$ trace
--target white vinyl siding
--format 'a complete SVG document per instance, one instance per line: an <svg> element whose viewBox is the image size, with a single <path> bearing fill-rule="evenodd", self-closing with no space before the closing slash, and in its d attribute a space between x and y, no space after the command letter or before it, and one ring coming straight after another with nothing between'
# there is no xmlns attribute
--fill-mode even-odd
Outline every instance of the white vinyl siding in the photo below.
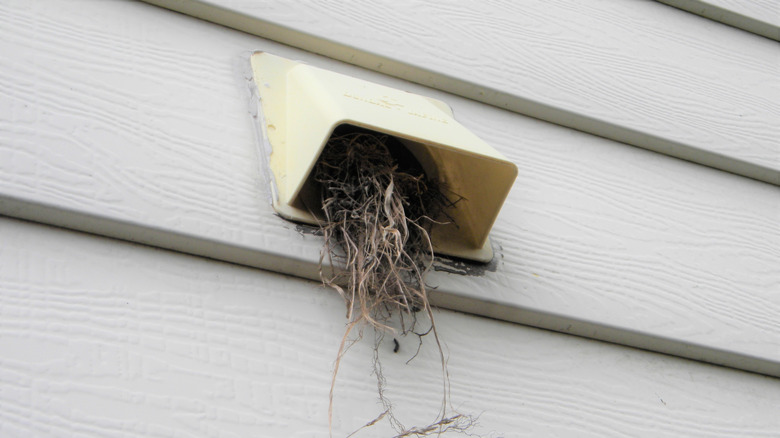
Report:
<svg viewBox="0 0 780 438"><path fill-rule="evenodd" d="M687 11L761 36L780 41L780 3L776 0L658 0L664 3Z"/></svg>
<svg viewBox="0 0 780 438"><path fill-rule="evenodd" d="M339 297L316 283L234 265L7 218L0 219L0 435L6 438L223 436L228 437L326 437L331 366L344 330L344 306ZM450 311L436 311L437 324L448 351L453 403L464 413L481 414L477 431L485 436L660 437L775 437L779 428L780 383L777 379ZM440 402L439 362L435 349L427 340L418 358L405 365L417 346L416 338L402 338L399 354L392 354L392 338L381 349L390 396L407 426L433 419ZM370 375L371 342L357 343L343 359L335 394L334 437L343 437L379 413L374 377ZM384 422L359 436L390 436Z"/></svg>
<svg viewBox="0 0 780 438"><path fill-rule="evenodd" d="M600 136L780 185L780 49L776 42L656 2L623 0L619 1L539 0L515 2L435 2L420 0L341 2L252 2L236 0L149 1L356 65Z"/></svg>
<svg viewBox="0 0 780 438"><path fill-rule="evenodd" d="M78 7L51 0L0 4L0 94L0 213L315 279L321 241L273 215L260 174L252 123L248 110L248 86L243 69L252 50L263 50L440 99L452 105L457 119L520 166L520 175L491 235L498 249L496 261L481 275L431 274L435 304L444 307L780 376L780 303L777 298L780 275L780 188L774 186L643 150L402 81L148 5L130 2L77 2Z"/></svg>

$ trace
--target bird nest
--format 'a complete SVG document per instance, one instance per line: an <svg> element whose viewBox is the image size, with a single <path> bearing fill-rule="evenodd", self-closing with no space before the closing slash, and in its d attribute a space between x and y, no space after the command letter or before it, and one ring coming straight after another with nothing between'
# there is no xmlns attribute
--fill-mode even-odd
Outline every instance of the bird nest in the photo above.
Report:
<svg viewBox="0 0 780 438"><path fill-rule="evenodd" d="M321 225L325 240L321 263L327 258L332 266L338 267L331 276L322 275L323 283L337 291L346 302L348 325L340 346L334 370L330 399L329 417L332 417L333 394L338 368L353 328L369 326L382 335L376 337L374 368L384 412L365 426L369 426L386 417L400 436L421 436L448 431L464 431L473 425L474 419L460 414L447 415L449 382L447 377L446 360L436 328L424 278L434 262L434 254L430 234L434 225L452 221L446 212L459 198L453 194L448 194L442 183L428 178L418 162L399 140L393 137L354 127L344 126L336 130L329 140L314 170L314 180L320 187L323 219ZM378 357L378 345L385 333L400 335L414 334L421 337L432 333L440 353L443 381L443 402L435 422L423 427L405 428L393 414L392 406L383 393L384 379ZM416 329L418 312L428 317L431 326L425 331ZM391 327L390 318L398 316L400 328Z"/></svg>

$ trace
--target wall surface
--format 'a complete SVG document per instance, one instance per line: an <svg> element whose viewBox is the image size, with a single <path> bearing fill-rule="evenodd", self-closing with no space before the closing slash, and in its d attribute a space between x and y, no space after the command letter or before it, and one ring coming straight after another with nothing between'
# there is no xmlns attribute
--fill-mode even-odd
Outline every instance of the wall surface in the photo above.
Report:
<svg viewBox="0 0 780 438"><path fill-rule="evenodd" d="M0 213L316 279L321 240L276 217L268 204L267 184L260 173L254 122L249 113L251 84L244 67L252 50L264 50L444 100L453 106L458 119L518 165L521 172L491 235L499 256L477 276L437 272L428 279L437 287L435 302L445 307L780 376L780 333L778 293L780 254L780 188L614 142L376 74L152 6L130 2L82 2L89 14L54 1L0 5L3 36L0 85L3 91L0 174Z"/></svg>
<svg viewBox="0 0 780 438"><path fill-rule="evenodd" d="M468 2L434 2L418 0L287 4L233 0L149 0L151 2L356 65L604 137L780 185L780 50L774 41L651 1L597 1L557 0L481 3L478 8ZM771 7L747 7L753 15Z"/></svg>
<svg viewBox="0 0 780 438"><path fill-rule="evenodd" d="M658 0L664 3L725 24L778 41L780 41L780 3L773 0Z"/></svg>
<svg viewBox="0 0 780 438"><path fill-rule="evenodd" d="M229 264L12 219L0 218L0 435L4 437L247 437L326 437L328 396L332 366L346 322L341 298L316 283ZM477 432L491 437L552 436L603 437L631 436L776 437L780 422L775 410L780 401L780 380L772 378L449 311L436 311L436 321L448 351L453 404L465 413L481 414ZM418 358L405 365L417 347L417 338L401 338L400 352L394 355L388 338L380 350L390 396L407 426L432 420L439 406L440 370L434 345L427 339ZM333 435L343 437L380 413L371 368L370 335L345 355L336 390ZM358 436L389 436L386 424Z"/></svg>
<svg viewBox="0 0 780 438"><path fill-rule="evenodd" d="M482 268L445 259L428 280L437 287L433 299L442 307L780 377L780 187L546 122L349 65L143 3L127 1L42 1L0 3L0 215L0 364L0 436L247 436L323 436L327 421L327 397L331 367L345 324L343 306L334 294L307 280L280 276L257 268L316 279L320 239L273 215L259 161L247 59L256 49L444 100L454 108L457 119L517 164L521 173L491 235L497 251L496 261ZM466 412L482 413L483 434L497 436L777 436L778 379L441 309L437 314L449 352L454 404ZM410 425L431 418L436 411L437 362L430 347L406 367L415 340L405 339L399 356L384 349L395 400ZM352 349L342 371L336 405L336 428L341 437L378 413L370 370L370 341ZM739 131L771 140L778 76L769 76L748 87L726 82L729 91L768 99L752 121L734 124L733 137L751 144ZM769 58L754 61L770 69L777 45L714 22L706 25L743 55L767 53ZM135 241L207 257L211 260L95 236ZM749 62L751 79L766 74L767 69ZM711 101L694 99L696 109Z"/></svg>

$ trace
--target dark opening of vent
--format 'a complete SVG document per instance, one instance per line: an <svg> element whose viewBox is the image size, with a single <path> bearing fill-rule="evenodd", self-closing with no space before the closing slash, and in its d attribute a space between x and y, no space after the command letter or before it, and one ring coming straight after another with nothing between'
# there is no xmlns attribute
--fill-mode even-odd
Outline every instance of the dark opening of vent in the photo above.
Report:
<svg viewBox="0 0 780 438"><path fill-rule="evenodd" d="M316 175L322 164L324 158L333 156L331 147L343 147L344 143L337 139L351 138L360 140L373 139L377 140L385 146L397 171L406 174L421 178L426 183L437 184L430 177L415 156L403 142L397 137L349 124L341 124L334 130L295 202L299 207L309 210L320 220L324 219L322 208L322 182L317 180ZM338 164L343 165L347 163L343 162Z"/></svg>

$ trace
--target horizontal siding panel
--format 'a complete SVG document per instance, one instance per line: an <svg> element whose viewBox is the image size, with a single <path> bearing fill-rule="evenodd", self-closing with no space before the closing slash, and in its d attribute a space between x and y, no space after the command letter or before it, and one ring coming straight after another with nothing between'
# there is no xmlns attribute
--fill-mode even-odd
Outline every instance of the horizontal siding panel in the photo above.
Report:
<svg viewBox="0 0 780 438"><path fill-rule="evenodd" d="M337 294L323 290L317 284L261 271L0 217L0 407L0 434L4 437L259 436L326 436L331 367L345 326L343 304ZM476 432L487 436L666 437L773 437L780 428L776 408L780 403L780 380L449 311L436 311L437 326L448 352L452 402L462 413L481 414ZM407 365L417 346L417 338L400 338L400 352L392 354L392 339L387 339L380 353L391 399L407 427L433 419L440 404L439 364L433 343L426 339L419 355ZM378 414L375 382L369 372L373 354L368 336L352 347L342 362L335 393L334 436L343 437ZM384 422L358 436L391 436Z"/></svg>
<svg viewBox="0 0 780 438"><path fill-rule="evenodd" d="M658 0L664 3L713 20L718 21L780 42L780 4L775 0Z"/></svg>
<svg viewBox="0 0 780 438"><path fill-rule="evenodd" d="M520 175L491 235L498 254L493 264L481 269L450 264L440 269L472 271L470 276L437 271L430 275L437 305L540 327L660 351L773 375L780 375L780 238L780 188L624 145L370 72L144 4L84 1L77 8L54 1L0 5L0 94L0 213L316 279L320 240L273 215L259 166L248 102L248 84L244 70L251 50L264 50L450 102L459 120L519 165Z"/></svg>
<svg viewBox="0 0 780 438"><path fill-rule="evenodd" d="M726 27L656 2L549 0L473 4L461 2L432 2L420 0L349 2L251 2L236 0L151 0L151 2L346 62L594 134L771 183L780 184L780 49L775 42Z"/></svg>

